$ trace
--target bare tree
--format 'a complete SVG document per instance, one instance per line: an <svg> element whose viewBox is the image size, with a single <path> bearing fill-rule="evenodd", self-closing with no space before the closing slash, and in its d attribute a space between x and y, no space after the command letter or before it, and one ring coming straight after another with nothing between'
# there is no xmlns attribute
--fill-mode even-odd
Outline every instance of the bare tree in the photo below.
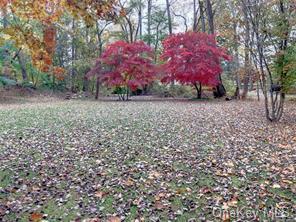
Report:
<svg viewBox="0 0 296 222"><path fill-rule="evenodd" d="M290 6L290 2L286 2L281 0L275 3L274 7L268 9L264 8L267 2L266 0L240 0L247 10L248 15L255 37L255 44L256 50L254 50L253 55L257 62L261 80L264 97L266 118L270 121L279 121L281 118L283 113L285 97L285 92L283 86L286 75L286 71L283 67L283 64L280 64L281 70L277 74L278 78L275 80L270 68L272 60L269 59L270 51L270 44L267 44L266 42L273 28L280 28L282 35L273 37L272 41L276 40L278 42L278 46L274 46L274 54L278 56L279 63L282 63L284 54L287 48L291 29L288 18L290 11L288 10ZM273 27L269 27L270 15L276 14L280 22L276 22ZM276 27L280 25L280 27Z"/></svg>

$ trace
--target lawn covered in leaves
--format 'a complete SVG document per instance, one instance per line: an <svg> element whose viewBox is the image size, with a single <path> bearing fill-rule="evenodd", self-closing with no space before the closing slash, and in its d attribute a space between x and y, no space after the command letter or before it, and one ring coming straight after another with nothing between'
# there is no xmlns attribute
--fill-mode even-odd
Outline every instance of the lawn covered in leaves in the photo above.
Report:
<svg viewBox="0 0 296 222"><path fill-rule="evenodd" d="M0 106L0 221L45 221L92 221L87 219L96 219L102 221L223 221L258 221L279 219L274 217L275 209L287 221L295 219L296 197L295 173L296 149L296 117L295 104L287 104L286 113L281 124L271 124L265 121L263 105L256 102L145 101L123 102L59 101L44 104L40 103L4 106Z"/></svg>

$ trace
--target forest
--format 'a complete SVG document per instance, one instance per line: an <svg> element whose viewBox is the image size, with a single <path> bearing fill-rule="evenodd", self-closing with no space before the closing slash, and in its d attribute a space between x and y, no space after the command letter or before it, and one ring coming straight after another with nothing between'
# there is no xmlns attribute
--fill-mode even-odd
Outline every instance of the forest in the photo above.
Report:
<svg viewBox="0 0 296 222"><path fill-rule="evenodd" d="M291 221L296 218L296 167L295 163L296 145L296 0L0 0L0 221L44 221L107 222L130 221Z"/></svg>

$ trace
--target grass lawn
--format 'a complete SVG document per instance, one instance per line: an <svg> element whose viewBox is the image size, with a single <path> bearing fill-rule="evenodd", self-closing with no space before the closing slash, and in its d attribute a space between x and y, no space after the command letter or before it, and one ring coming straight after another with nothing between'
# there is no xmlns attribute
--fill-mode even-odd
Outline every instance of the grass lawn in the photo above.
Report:
<svg viewBox="0 0 296 222"><path fill-rule="evenodd" d="M296 162L296 115L295 104L288 103L283 121L278 124L266 123L263 105L256 102L177 101L96 102L90 101L53 101L49 103L14 104L0 106L0 221L40 221L41 217L46 221L82 221L89 218L114 221L164 221L230 221L273 220L275 210L291 220L296 219L296 178L295 174ZM237 209L242 211L235 216L230 213Z"/></svg>

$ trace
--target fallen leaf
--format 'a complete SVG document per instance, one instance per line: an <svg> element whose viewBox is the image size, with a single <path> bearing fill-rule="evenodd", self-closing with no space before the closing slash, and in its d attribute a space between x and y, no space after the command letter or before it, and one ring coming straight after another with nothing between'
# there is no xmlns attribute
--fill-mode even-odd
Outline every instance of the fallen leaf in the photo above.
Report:
<svg viewBox="0 0 296 222"><path fill-rule="evenodd" d="M162 203L158 201L156 202L155 203L154 207L158 210L162 210L167 208L167 206Z"/></svg>
<svg viewBox="0 0 296 222"><path fill-rule="evenodd" d="M95 197L100 198L102 198L108 194L106 192L98 191L96 192L95 193Z"/></svg>
<svg viewBox="0 0 296 222"><path fill-rule="evenodd" d="M272 188L277 188L277 189L282 187L278 184L273 184Z"/></svg>
<svg viewBox="0 0 296 222"><path fill-rule="evenodd" d="M129 187L134 185L134 181L130 178L128 178L125 182L124 180L124 185L128 186Z"/></svg>
<svg viewBox="0 0 296 222"><path fill-rule="evenodd" d="M228 206L232 207L236 207L238 203L238 199L235 197L233 198L228 202L227 203Z"/></svg>
<svg viewBox="0 0 296 222"><path fill-rule="evenodd" d="M30 216L30 220L33 222L40 222L42 220L43 216L43 214L39 213L32 213Z"/></svg>
<svg viewBox="0 0 296 222"><path fill-rule="evenodd" d="M107 221L108 222L121 222L121 219L120 218L116 216L111 216L113 217L109 217Z"/></svg>
<svg viewBox="0 0 296 222"><path fill-rule="evenodd" d="M89 219L85 219L81 222L100 222L100 219L98 218L87 218Z"/></svg>

